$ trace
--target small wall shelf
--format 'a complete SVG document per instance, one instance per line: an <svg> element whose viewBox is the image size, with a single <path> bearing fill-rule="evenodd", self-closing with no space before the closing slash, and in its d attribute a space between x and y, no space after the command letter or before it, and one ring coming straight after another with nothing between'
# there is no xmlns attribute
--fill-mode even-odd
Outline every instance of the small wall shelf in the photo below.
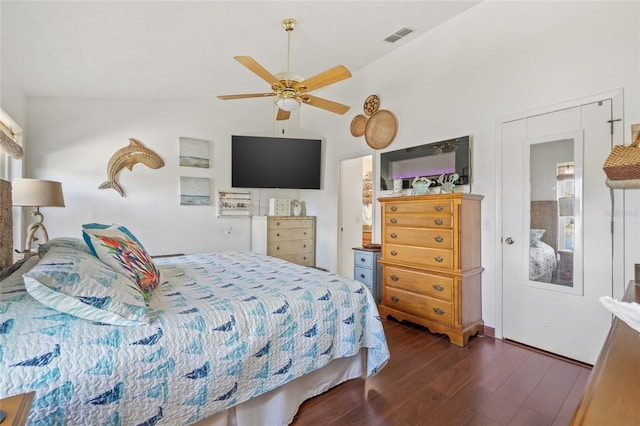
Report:
<svg viewBox="0 0 640 426"><path fill-rule="evenodd" d="M218 217L251 217L251 191L225 190L218 190Z"/></svg>

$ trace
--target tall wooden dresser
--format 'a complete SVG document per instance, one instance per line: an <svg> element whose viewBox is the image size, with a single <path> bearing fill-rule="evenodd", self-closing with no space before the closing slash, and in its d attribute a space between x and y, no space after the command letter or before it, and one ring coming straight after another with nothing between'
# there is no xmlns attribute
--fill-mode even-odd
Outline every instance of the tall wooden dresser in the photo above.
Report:
<svg viewBox="0 0 640 426"><path fill-rule="evenodd" d="M251 249L254 252L276 257L298 264L315 267L315 216L253 216L252 223Z"/></svg>
<svg viewBox="0 0 640 426"><path fill-rule="evenodd" d="M483 195L452 193L428 195L379 198L382 209L382 255L380 261L382 268L382 296L379 311L382 317L390 316L425 326L432 332L448 335L450 342L459 346L465 346L470 336L483 332L481 297L481 202Z"/></svg>

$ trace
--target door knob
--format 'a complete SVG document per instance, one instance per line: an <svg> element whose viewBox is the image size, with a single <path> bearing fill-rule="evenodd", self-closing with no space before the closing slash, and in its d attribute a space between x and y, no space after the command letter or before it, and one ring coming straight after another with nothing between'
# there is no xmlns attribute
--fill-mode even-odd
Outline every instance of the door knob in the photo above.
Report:
<svg viewBox="0 0 640 426"><path fill-rule="evenodd" d="M508 237L505 239L505 243L511 245L514 243L514 239L510 237Z"/></svg>

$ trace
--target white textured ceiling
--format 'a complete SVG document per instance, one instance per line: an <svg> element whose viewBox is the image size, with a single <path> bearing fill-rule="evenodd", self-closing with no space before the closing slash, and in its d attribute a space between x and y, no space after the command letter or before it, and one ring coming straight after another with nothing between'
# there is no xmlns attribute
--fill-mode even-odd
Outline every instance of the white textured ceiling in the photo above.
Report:
<svg viewBox="0 0 640 426"><path fill-rule="evenodd" d="M269 89L267 83L232 59L237 55L250 55L273 74L287 70L287 37L280 21L293 17L298 22L291 36L291 71L307 78L341 63L353 73L372 62L478 3L469 1L108 1L52 1L0 0L0 25L2 68L9 67L20 81L26 96L114 98L174 98L209 99L221 94L265 92ZM412 28L416 31L393 45L384 38L404 27Z"/></svg>

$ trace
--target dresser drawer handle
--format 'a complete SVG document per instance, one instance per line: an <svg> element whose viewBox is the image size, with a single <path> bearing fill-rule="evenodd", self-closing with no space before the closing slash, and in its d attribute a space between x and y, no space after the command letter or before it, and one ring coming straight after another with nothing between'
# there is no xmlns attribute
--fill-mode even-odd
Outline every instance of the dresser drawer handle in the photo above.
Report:
<svg viewBox="0 0 640 426"><path fill-rule="evenodd" d="M433 238L435 239L434 240L439 243L443 242L444 240L445 239L441 236L437 236Z"/></svg>
<svg viewBox="0 0 640 426"><path fill-rule="evenodd" d="M433 284L432 288L433 287L436 291L443 291L445 287L439 284Z"/></svg>
<svg viewBox="0 0 640 426"><path fill-rule="evenodd" d="M436 211L440 212L443 211L443 207L444 209L443 205L437 205L434 207Z"/></svg>
<svg viewBox="0 0 640 426"><path fill-rule="evenodd" d="M302 233L304 234L303 235L307 236L305 235L307 235L306 231Z"/></svg>
<svg viewBox="0 0 640 426"><path fill-rule="evenodd" d="M399 302L400 299L395 296L392 296L391 298L391 302L392 301L396 303Z"/></svg>
<svg viewBox="0 0 640 426"><path fill-rule="evenodd" d="M306 244L305 245L304 243L303 248L306 248Z"/></svg>
<svg viewBox="0 0 640 426"><path fill-rule="evenodd" d="M360 274L360 278L364 279L365 278L365 274Z"/></svg>
<svg viewBox="0 0 640 426"><path fill-rule="evenodd" d="M278 246L277 245L276 250L279 250L281 248Z"/></svg>
<svg viewBox="0 0 640 426"><path fill-rule="evenodd" d="M397 254L397 251L393 250L389 253L393 256L397 256L398 252Z"/></svg>
<svg viewBox="0 0 640 426"><path fill-rule="evenodd" d="M391 223L395 224L397 223L397 219L395 218L391 218L390 221Z"/></svg>
<svg viewBox="0 0 640 426"><path fill-rule="evenodd" d="M362 262L366 262L366 259L362 257L360 260Z"/></svg>
<svg viewBox="0 0 640 426"><path fill-rule="evenodd" d="M280 224L280 222L276 222L276 226L279 226Z"/></svg>
<svg viewBox="0 0 640 426"><path fill-rule="evenodd" d="M281 235L278 233L275 235L278 237Z"/></svg>
<svg viewBox="0 0 640 426"><path fill-rule="evenodd" d="M395 206L391 206L390 209L390 210L394 212L397 211L398 207L397 209L397 206L393 205Z"/></svg>
<svg viewBox="0 0 640 426"><path fill-rule="evenodd" d="M437 219L435 219L434 222L436 225L441 225L443 224L443 220L439 218Z"/></svg>
<svg viewBox="0 0 640 426"><path fill-rule="evenodd" d="M391 232L390 237L395 239L396 237L397 239L397 235L396 233L392 233Z"/></svg>
<svg viewBox="0 0 640 426"><path fill-rule="evenodd" d="M433 311L438 315L442 315L446 312L445 311L437 307L433 308Z"/></svg>
<svg viewBox="0 0 640 426"><path fill-rule="evenodd" d="M398 281L399 279L399 277L395 275L391 275L390 278L393 281Z"/></svg>
<svg viewBox="0 0 640 426"><path fill-rule="evenodd" d="M444 261L444 258L443 258L439 256L434 256L434 259L435 261L440 263Z"/></svg>

